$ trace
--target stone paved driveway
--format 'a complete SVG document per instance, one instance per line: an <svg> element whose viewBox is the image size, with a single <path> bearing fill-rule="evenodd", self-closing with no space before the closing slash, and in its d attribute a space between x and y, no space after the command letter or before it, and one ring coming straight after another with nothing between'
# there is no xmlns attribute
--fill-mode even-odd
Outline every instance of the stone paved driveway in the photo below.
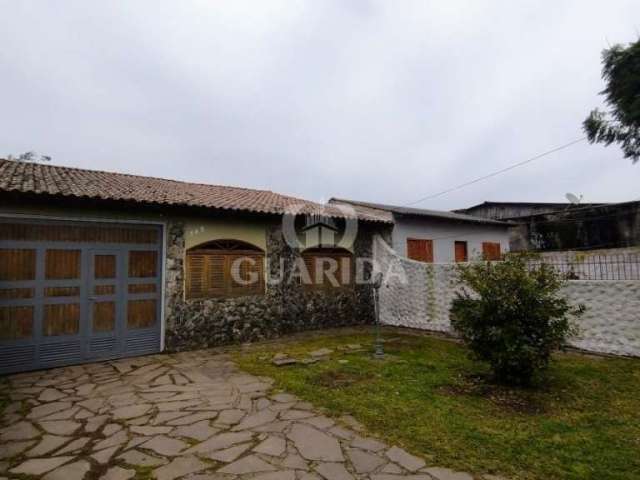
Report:
<svg viewBox="0 0 640 480"><path fill-rule="evenodd" d="M349 428L317 413L311 405L285 393L269 395L272 379L252 376L239 371L227 356L200 351L170 355L161 355L92 364L17 375L9 377L8 395L11 401L3 416L0 431L0 480L28 476L57 480L154 478L168 480L184 477L195 480L253 479L264 480L364 479L377 480L470 480L470 475L427 466L422 459L358 433L358 428Z"/></svg>

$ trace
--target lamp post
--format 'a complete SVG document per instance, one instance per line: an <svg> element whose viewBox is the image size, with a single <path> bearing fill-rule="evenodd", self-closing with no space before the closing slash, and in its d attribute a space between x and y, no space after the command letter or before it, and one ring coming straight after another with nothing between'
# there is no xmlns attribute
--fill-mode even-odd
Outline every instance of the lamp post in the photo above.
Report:
<svg viewBox="0 0 640 480"><path fill-rule="evenodd" d="M375 331L374 354L374 359L384 359L384 349L382 339L380 333L379 297L379 291L382 284L382 272L377 272L374 277L373 282L373 294L375 318Z"/></svg>

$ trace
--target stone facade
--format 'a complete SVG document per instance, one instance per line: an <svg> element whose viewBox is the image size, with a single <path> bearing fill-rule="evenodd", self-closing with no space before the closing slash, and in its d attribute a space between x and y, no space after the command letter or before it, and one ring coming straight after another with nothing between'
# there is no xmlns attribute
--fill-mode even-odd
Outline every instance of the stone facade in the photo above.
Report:
<svg viewBox="0 0 640 480"><path fill-rule="evenodd" d="M380 290L380 317L383 324L451 333L449 310L458 288L454 264L426 264L399 257L380 237L374 240L374 259L388 280ZM576 322L580 333L569 341L570 346L593 352L640 357L640 281L568 281L563 292L572 303L585 305L588 311Z"/></svg>
<svg viewBox="0 0 640 480"><path fill-rule="evenodd" d="M185 256L184 225L179 220L168 224L165 295L165 347L169 352L274 338L284 334L303 330L372 323L374 318L371 285L365 285L322 291L306 291L290 274L299 258L300 253L286 245L279 222L269 227L267 235L267 285L265 294L222 299L184 300L184 260ZM362 223L354 247L354 258L371 258L373 237L377 230ZM284 272L283 281L270 283L269 279L278 279L281 267ZM371 268L367 267L365 277L370 276Z"/></svg>

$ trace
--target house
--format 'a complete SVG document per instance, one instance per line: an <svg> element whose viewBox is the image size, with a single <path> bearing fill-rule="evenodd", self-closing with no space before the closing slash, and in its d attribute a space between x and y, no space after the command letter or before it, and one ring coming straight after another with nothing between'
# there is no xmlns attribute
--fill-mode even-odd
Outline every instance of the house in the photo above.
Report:
<svg viewBox="0 0 640 480"><path fill-rule="evenodd" d="M640 245L640 201L632 201L619 203L557 204L504 202L488 202L465 209L456 211L483 218L508 219L511 223L510 230L510 250L515 251L550 251L624 248Z"/></svg>
<svg viewBox="0 0 640 480"><path fill-rule="evenodd" d="M194 183L25 162L0 160L0 373L5 373L143 354L205 347L233 342L258 340L297 330L371 322L373 315L370 284L354 282L357 259L371 257L373 235L390 230L393 220L373 212L359 212L356 218L347 218L341 210L269 191ZM335 227L357 220L357 234L347 247L316 246L307 250L290 241L313 215L323 215ZM320 261L334 265L335 279L316 271ZM312 275L299 275L301 265L315 269ZM364 261L364 279L371 273Z"/></svg>
<svg viewBox="0 0 640 480"><path fill-rule="evenodd" d="M518 218L534 215L566 210L578 207L592 207L606 204L600 203L587 203L578 205L570 203L523 202L503 202L485 201L485 202L466 208L453 210L454 213L459 213L484 218L498 220L514 220Z"/></svg>
<svg viewBox="0 0 640 480"><path fill-rule="evenodd" d="M640 201L616 203L591 206L579 205L567 210L525 216L515 219L511 234L511 243L514 250L552 251L609 249L611 254L617 249L640 246Z"/></svg>
<svg viewBox="0 0 640 480"><path fill-rule="evenodd" d="M353 206L359 215L375 215L393 221L393 228L390 240L392 248L399 254L415 260L436 263L464 262L474 258L496 259L509 250L509 223L452 212L431 210L334 198L328 202L335 205L344 204Z"/></svg>

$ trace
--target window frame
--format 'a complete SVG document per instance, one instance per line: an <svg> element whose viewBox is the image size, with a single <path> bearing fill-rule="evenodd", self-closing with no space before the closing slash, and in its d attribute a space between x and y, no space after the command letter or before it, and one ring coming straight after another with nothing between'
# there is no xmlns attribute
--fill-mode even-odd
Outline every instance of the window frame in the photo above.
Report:
<svg viewBox="0 0 640 480"><path fill-rule="evenodd" d="M412 260L421 262L426 263L434 263L434 244L433 239L416 238L412 237L408 237L406 240L407 258ZM410 246L411 243L419 243L424 245L424 254L424 258L418 258L414 256L411 256L411 250L414 250Z"/></svg>
<svg viewBox="0 0 640 480"><path fill-rule="evenodd" d="M468 241L464 241L458 240L459 241L454 241L454 261L457 263L465 263L469 261ZM463 246L464 246L464 259L458 259L458 245Z"/></svg>
<svg viewBox="0 0 640 480"><path fill-rule="evenodd" d="M322 291L345 290L352 289L355 285L355 269L354 254L347 249L339 248L331 248L314 247L303 250L300 254L302 265L305 269L312 283L303 282L301 276L300 282L305 291ZM338 261L339 270L335 273L339 284L334 286L327 278L325 274L322 277L323 283L315 283L317 262L315 261L311 264L313 268L309 268L308 259L330 258ZM342 268L341 259L349 258L349 283L342 283Z"/></svg>
<svg viewBox="0 0 640 480"><path fill-rule="evenodd" d="M265 295L265 252L258 247L243 241L230 239L228 240L218 240L201 244L186 250L184 269L185 275L184 286L184 295L186 300L224 299L258 295ZM231 273L233 262L240 258L251 258L256 262L255 267L258 274L258 284L244 285L238 285L234 283ZM221 286L214 286L206 280L214 274L211 270L214 266L215 261L219 261L222 256L222 275L223 281ZM201 257L200 276L200 288L195 288L194 281L194 272L196 267L192 264L196 257Z"/></svg>
<svg viewBox="0 0 640 480"><path fill-rule="evenodd" d="M500 242L491 242L487 241L482 243L482 254L483 260L488 261L500 261L502 258L502 251ZM497 257L490 250L497 248ZM491 256L493 258L487 258Z"/></svg>

